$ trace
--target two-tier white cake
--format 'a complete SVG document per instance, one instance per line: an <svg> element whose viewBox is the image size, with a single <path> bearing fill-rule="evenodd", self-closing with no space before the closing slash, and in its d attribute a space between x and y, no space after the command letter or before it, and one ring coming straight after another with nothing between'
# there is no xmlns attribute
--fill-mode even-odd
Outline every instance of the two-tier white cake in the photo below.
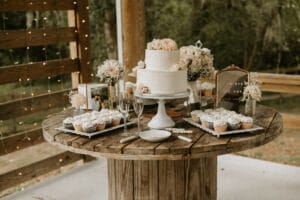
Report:
<svg viewBox="0 0 300 200"><path fill-rule="evenodd" d="M151 94L157 94L161 95L164 94L168 95L182 92L186 92L188 87L187 84L187 70L177 70L175 66L179 63L180 57L180 53L175 42L169 39L163 39L161 40L155 40L148 44L145 54L145 63L146 67L143 69L137 69L137 87L142 86L147 87L147 92Z"/></svg>

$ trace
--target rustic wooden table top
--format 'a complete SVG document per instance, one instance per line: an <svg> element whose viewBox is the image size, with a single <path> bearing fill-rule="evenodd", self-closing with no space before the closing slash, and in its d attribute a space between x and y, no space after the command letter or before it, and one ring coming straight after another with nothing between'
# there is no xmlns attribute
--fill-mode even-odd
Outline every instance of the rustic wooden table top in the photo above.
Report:
<svg viewBox="0 0 300 200"><path fill-rule="evenodd" d="M120 134L123 130L122 128L111 132L102 136L97 136L91 139L84 137L55 130L54 128L61 126L63 119L68 116L72 116L72 110L69 109L49 116L43 121L43 134L45 139L49 142L64 149L77 153L90 155L96 157L105 157L110 159L133 160L178 160L194 158L199 158L205 156L213 156L235 152L251 148L262 145L272 140L282 132L282 117L277 111L272 108L266 107L259 105L257 108L257 112L254 123L264 128L264 130L252 133L248 133L233 135L222 136L217 138L181 120L177 121L176 127L188 128L193 130L193 134L182 134L192 139L191 143L180 140L173 136L164 142L156 143L152 143L139 139L123 144L120 143L120 139L123 138ZM135 126L129 128L130 132L135 132L138 128ZM146 128L148 119L144 118L142 125Z"/></svg>

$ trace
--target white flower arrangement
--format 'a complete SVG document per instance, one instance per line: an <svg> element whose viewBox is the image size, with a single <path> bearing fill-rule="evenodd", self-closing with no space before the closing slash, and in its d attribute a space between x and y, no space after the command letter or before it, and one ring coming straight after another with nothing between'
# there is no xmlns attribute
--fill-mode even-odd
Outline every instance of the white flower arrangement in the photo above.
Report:
<svg viewBox="0 0 300 200"><path fill-rule="evenodd" d="M260 101L262 97L262 94L260 88L260 84L262 84L258 81L257 74L258 73L250 73L250 75L249 82L245 88L244 88L242 101L249 100L247 99L251 98L257 101Z"/></svg>
<svg viewBox="0 0 300 200"><path fill-rule="evenodd" d="M171 51L178 50L177 43L173 40L169 38L166 38L162 39L152 39L154 40L148 43L147 44L147 49L152 50L160 50Z"/></svg>
<svg viewBox="0 0 300 200"><path fill-rule="evenodd" d="M80 109L80 107L84 105L86 102L86 98L83 94L79 93L76 91L71 91L69 94L69 102L70 102L72 107L76 109Z"/></svg>
<svg viewBox="0 0 300 200"><path fill-rule="evenodd" d="M123 75L124 69L123 65L121 64L116 60L106 60L102 65L98 66L97 76L100 78L100 81L105 81L103 82L115 84Z"/></svg>
<svg viewBox="0 0 300 200"><path fill-rule="evenodd" d="M197 46L193 46L192 45L188 46L185 46L180 48L180 61L179 65L180 65L179 69L183 68L187 68L188 77L188 81L195 81L200 77L209 77L212 73L214 71L213 62L213 57L211 54L210 50L206 48L201 48Z"/></svg>
<svg viewBox="0 0 300 200"><path fill-rule="evenodd" d="M144 61L140 60L137 64L138 65L133 68L132 69L133 76L136 77L137 73L137 70L140 69L144 69L146 66Z"/></svg>

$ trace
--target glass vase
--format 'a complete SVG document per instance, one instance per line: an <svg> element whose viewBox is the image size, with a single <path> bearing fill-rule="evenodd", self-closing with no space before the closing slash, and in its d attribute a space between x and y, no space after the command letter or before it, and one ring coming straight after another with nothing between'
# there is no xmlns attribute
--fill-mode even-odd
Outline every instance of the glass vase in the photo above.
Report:
<svg viewBox="0 0 300 200"><path fill-rule="evenodd" d="M254 116L256 112L256 100L254 100L254 99L250 97L246 99L245 108L245 114L249 116Z"/></svg>
<svg viewBox="0 0 300 200"><path fill-rule="evenodd" d="M111 82L110 82L108 86L109 96L109 109L114 109L116 108L116 104L117 90L118 92L117 85L119 85Z"/></svg>
<svg viewBox="0 0 300 200"><path fill-rule="evenodd" d="M189 81L188 84L188 88L190 91L189 100L191 104L198 103L199 103L200 99L199 98L197 87L197 81Z"/></svg>
<svg viewBox="0 0 300 200"><path fill-rule="evenodd" d="M79 115L86 113L85 112L85 110L83 109L78 108L74 108L73 113L73 117Z"/></svg>

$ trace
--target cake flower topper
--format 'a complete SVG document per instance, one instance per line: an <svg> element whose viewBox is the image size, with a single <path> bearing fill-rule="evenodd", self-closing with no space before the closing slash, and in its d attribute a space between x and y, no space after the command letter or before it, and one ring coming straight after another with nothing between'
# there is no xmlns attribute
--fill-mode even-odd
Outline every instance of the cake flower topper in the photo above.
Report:
<svg viewBox="0 0 300 200"><path fill-rule="evenodd" d="M79 93L76 91L71 91L69 94L69 102L70 102L72 107L76 109L80 109L80 107L84 105L86 102L86 98L83 94Z"/></svg>
<svg viewBox="0 0 300 200"><path fill-rule="evenodd" d="M102 81L109 83L114 84L123 76L124 68L122 64L121 64L116 60L106 60L102 65L98 66L97 76L101 79L99 80Z"/></svg>
<svg viewBox="0 0 300 200"><path fill-rule="evenodd" d="M143 84L139 84L137 87L137 91L139 95L145 94L149 94L150 92L149 88Z"/></svg>
<svg viewBox="0 0 300 200"><path fill-rule="evenodd" d="M261 82L259 81L258 80L257 73L250 73L249 83L247 85L244 89L242 101L249 100L247 99L251 98L257 101L260 101L262 96L261 92L260 87Z"/></svg>
<svg viewBox="0 0 300 200"><path fill-rule="evenodd" d="M195 81L200 77L204 77L206 78L210 76L214 70L213 63L213 57L210 50L206 48L201 48L203 43L199 40L198 40L195 45L185 46L180 48L180 61L179 65L184 66L180 68L184 68L185 65L187 69L188 81Z"/></svg>
<svg viewBox="0 0 300 200"><path fill-rule="evenodd" d="M166 38L162 39L153 39L151 42L147 43L147 49L150 50L160 50L171 51L178 50L177 43L173 40L169 38Z"/></svg>

